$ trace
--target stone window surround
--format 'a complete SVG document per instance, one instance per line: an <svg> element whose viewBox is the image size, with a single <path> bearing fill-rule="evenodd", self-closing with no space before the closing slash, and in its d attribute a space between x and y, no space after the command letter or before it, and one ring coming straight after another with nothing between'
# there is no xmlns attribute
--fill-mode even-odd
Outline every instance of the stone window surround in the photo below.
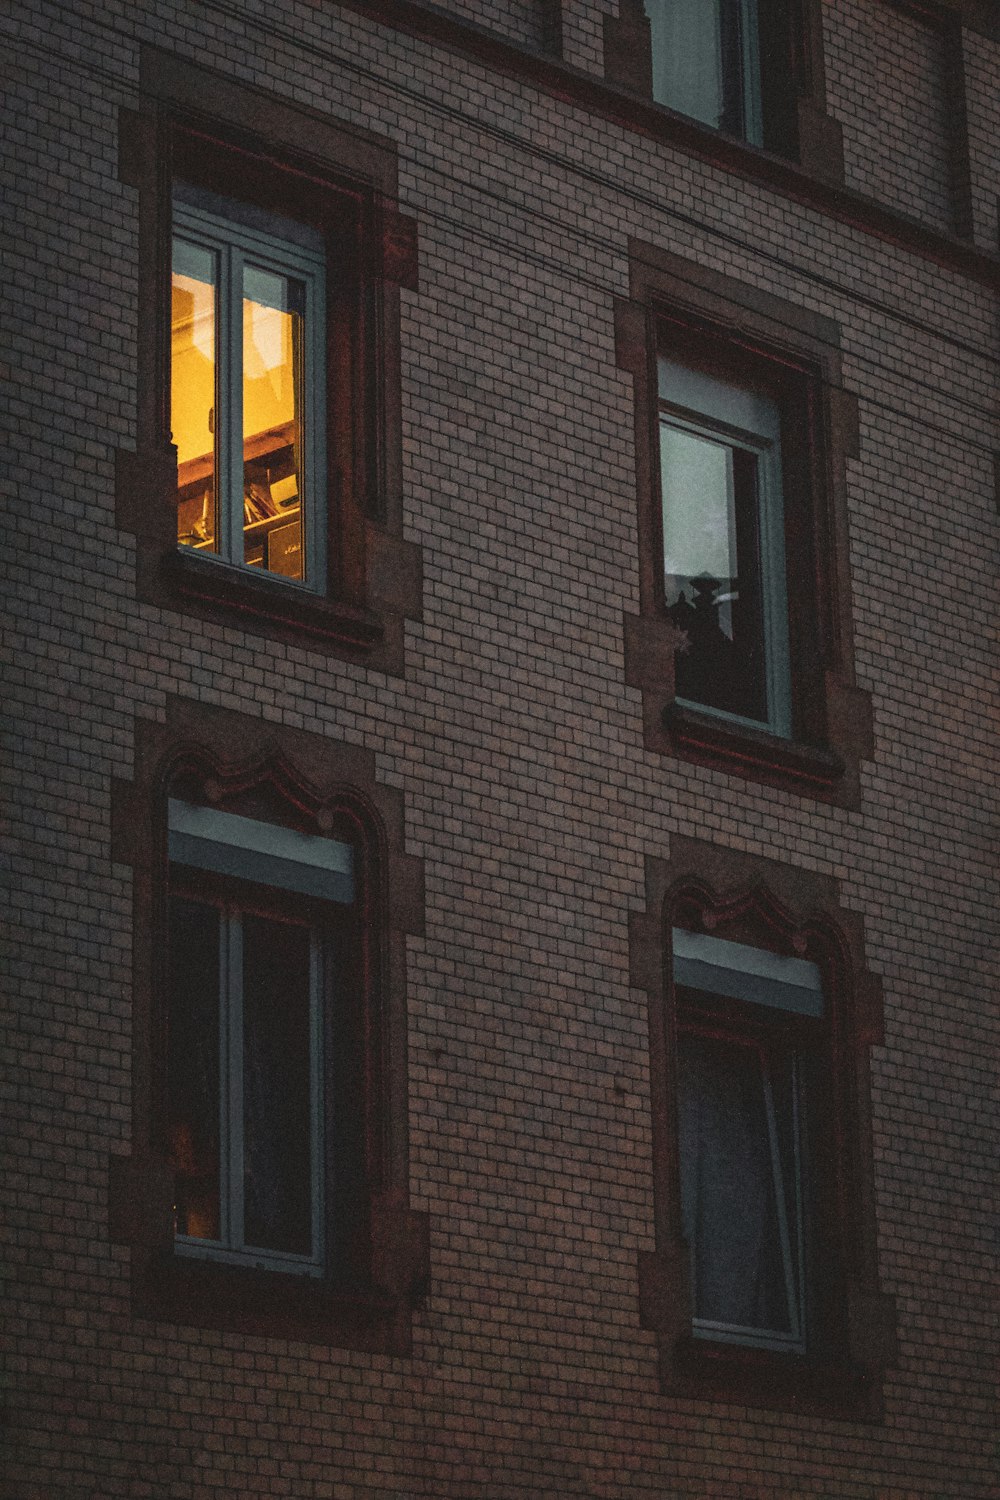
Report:
<svg viewBox="0 0 1000 1500"><path fill-rule="evenodd" d="M860 761L872 755L871 701L854 683L845 460L858 454L857 400L842 387L838 326L828 319L655 246L630 239L630 297L615 303L618 366L633 375L641 614L624 616L626 681L642 691L644 738L648 750L693 760L848 808L860 805ZM786 564L792 638L793 736L789 739L707 715L674 702L675 629L666 616L663 597L656 355L668 328L674 357L682 358L686 339L703 360L713 355L739 364L794 395L807 431L785 445L787 469L793 447L797 449L795 483L786 485Z"/></svg>
<svg viewBox="0 0 1000 1500"><path fill-rule="evenodd" d="M406 935L423 931L423 862L404 853L402 796L375 781L372 753L302 731L288 730L226 710L170 698L164 724L137 719L135 780L113 784L112 857L132 869L134 898L132 1131L130 1154L110 1156L110 1239L131 1248L131 1297L135 1316L381 1352L409 1353L412 1309L425 1292L429 1275L427 1216L410 1211L408 1190L406 1032ZM179 784L222 811L262 797L287 810L289 821L303 830L348 838L359 853L355 961L359 981L349 1020L358 1121L347 1199L331 1208L348 1225L321 1279L182 1257L173 1252L173 1179L166 1140L165 947L168 885L167 798Z"/></svg>
<svg viewBox="0 0 1000 1500"><path fill-rule="evenodd" d="M117 523L138 538L137 595L143 601L360 661L400 676L403 671L403 621L421 616L421 550L402 539L401 418L399 327L400 286L416 289L416 225L397 210L396 153L390 142L206 71L153 47L142 48L139 109L120 112L120 177L139 192L139 294L137 447L116 454ZM308 220L318 219L346 272L328 277L327 364L327 502L329 511L327 585L322 596L285 586L278 580L206 563L177 546L175 512L177 459L169 434L169 282L172 182L176 171L206 187Z"/></svg>
<svg viewBox="0 0 1000 1500"><path fill-rule="evenodd" d="M661 1391L672 1396L874 1420L882 1418L882 1376L897 1354L894 1300L879 1289L871 1113L870 1050L883 1041L882 984L865 966L863 920L843 906L836 880L783 863L676 835L672 838L669 858L647 857L645 909L629 916L631 984L647 993L652 1100L655 1248L638 1256L641 1323L656 1334ZM817 962L822 972L827 1015L825 1053L830 1065L829 1093L823 1102L820 1224L826 1240L822 1252L827 1269L812 1347L803 1355L717 1343L692 1336L688 1248L682 1236L676 1116L676 1001L674 997L671 933L676 925Z"/></svg>

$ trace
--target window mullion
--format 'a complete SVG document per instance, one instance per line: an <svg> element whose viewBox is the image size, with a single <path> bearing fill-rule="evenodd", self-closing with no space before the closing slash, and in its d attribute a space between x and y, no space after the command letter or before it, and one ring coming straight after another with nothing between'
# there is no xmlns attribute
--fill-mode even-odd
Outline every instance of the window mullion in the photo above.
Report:
<svg viewBox="0 0 1000 1500"><path fill-rule="evenodd" d="M757 5L757 0L740 0L739 26L740 30L743 107L743 124L745 139L753 145L763 145L762 94Z"/></svg>
<svg viewBox="0 0 1000 1500"><path fill-rule="evenodd" d="M310 952L310 1120L312 1181L311 1186L313 1258L321 1265L324 1255L325 1223L325 1169L324 1148L325 1140L323 1086L325 1070L324 1047L324 994L329 978L321 934L314 929L311 935Z"/></svg>
<svg viewBox="0 0 1000 1500"><path fill-rule="evenodd" d="M231 952L232 946L228 914L222 911L219 922L218 984L218 1012L217 1016L220 1081L218 1104L219 1118L219 1146L218 1153L219 1241L224 1245L231 1244L230 1181L230 1142L232 1113L230 1105L229 1074L229 1007Z"/></svg>
<svg viewBox="0 0 1000 1500"><path fill-rule="evenodd" d="M800 1337L805 1338L806 1320L805 1288L806 1284L806 1202L809 1186L805 1173L804 1158L808 1159L808 1145L805 1138L806 1121L802 1095L802 1069L799 1056L795 1054L791 1062L792 1137L796 1219L795 1226L795 1250L798 1278L796 1287Z"/></svg>
<svg viewBox="0 0 1000 1500"><path fill-rule="evenodd" d="M762 585L766 649L765 654L769 722L777 733L788 736L792 730L787 589L784 537L784 513L780 454L776 447L770 447L761 454L757 465Z"/></svg>
<svg viewBox="0 0 1000 1500"><path fill-rule="evenodd" d="M230 1219L228 1243L234 1248L244 1248L244 1135L243 1044L244 1036L243 1013L243 950L241 917L236 913L230 913L228 920L229 942L229 965L227 995L227 1083L229 1126L228 1147L228 1196Z"/></svg>
<svg viewBox="0 0 1000 1500"><path fill-rule="evenodd" d="M306 308L302 354L303 491L301 502L306 563L304 574L321 593L326 587L325 529L321 519L317 498L325 469L326 451L323 415L326 411L325 362L324 356L326 311L325 279L322 270L313 269L304 278L306 293Z"/></svg>
<svg viewBox="0 0 1000 1500"><path fill-rule="evenodd" d="M221 525L224 539L224 554L229 562L240 564L244 559L243 534L243 361L242 312L243 256L236 246L228 245L223 252L224 268L221 293L223 358L221 362L221 380L223 387L224 430L220 448L220 465L225 464Z"/></svg>

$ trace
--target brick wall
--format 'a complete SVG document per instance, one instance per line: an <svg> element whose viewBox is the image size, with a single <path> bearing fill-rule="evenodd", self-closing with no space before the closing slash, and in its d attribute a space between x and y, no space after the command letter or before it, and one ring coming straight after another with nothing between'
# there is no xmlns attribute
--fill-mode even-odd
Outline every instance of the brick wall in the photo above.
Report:
<svg viewBox="0 0 1000 1500"><path fill-rule="evenodd" d="M938 1500L994 1494L989 1288L996 1140L987 1100L997 1018L997 519L992 488L998 397L995 294L980 282L537 90L454 53L313 0L60 3L7 10L13 152L9 422L15 439L4 553L8 732L3 756L12 919L5 1046L10 1143L7 1322L13 1349L6 1411L10 1500L221 1500L222 1495L455 1500L627 1495ZM129 1253L108 1236L107 1156L130 1145L132 907L128 868L111 862L111 781L132 776L135 720L159 720L179 697L372 750L379 780L403 792L408 852L425 860L427 929L408 943L411 1204L430 1216L431 1290L415 1314L412 1356L378 1355L149 1321L131 1313ZM404 677L136 601L134 541L115 526L114 451L135 441L137 230L135 193L117 179L118 106L135 107L144 41L390 138L400 151L400 206L420 223L420 291L402 293L405 535L423 548L424 616L408 625ZM651 1122L645 1000L629 983L627 915L644 905L644 857L663 857L678 833L836 877L845 907L864 916L868 963L885 984L886 1041L873 1052L874 1141L881 1284L897 1298L900 1348L878 1424L660 1395L653 1335L639 1323L636 1253L653 1248ZM860 456L848 466L855 661L875 706L875 748L856 813L645 751L638 691L625 687L622 616L639 608L631 379L615 365L613 298L626 295L629 234L838 321L861 418ZM828 13L830 91L847 129L851 181L943 223L941 157L915 143L939 128L922 28L871 0ZM988 115L1000 81L998 49L977 42L969 79L977 202L990 222ZM915 71L891 54L897 88L871 113L873 57L886 59L890 29ZM596 38L603 6L578 2L573 25Z"/></svg>
<svg viewBox="0 0 1000 1500"><path fill-rule="evenodd" d="M988 84L1000 56L998 43L971 32L966 32L964 44L966 66L970 156L972 163L973 206L976 242L989 251L995 251L1000 240L997 210L998 196L994 188L1000 166L998 159L998 145L1000 124L996 91Z"/></svg>
<svg viewBox="0 0 1000 1500"><path fill-rule="evenodd" d="M546 39L548 0L506 0L445 0L442 8L462 18L486 27L522 45L536 47L544 47Z"/></svg>
<svg viewBox="0 0 1000 1500"><path fill-rule="evenodd" d="M948 228L952 220L942 39L940 28L883 0L838 0L824 5L824 47L829 107L843 128L846 181L850 186L940 228Z"/></svg>

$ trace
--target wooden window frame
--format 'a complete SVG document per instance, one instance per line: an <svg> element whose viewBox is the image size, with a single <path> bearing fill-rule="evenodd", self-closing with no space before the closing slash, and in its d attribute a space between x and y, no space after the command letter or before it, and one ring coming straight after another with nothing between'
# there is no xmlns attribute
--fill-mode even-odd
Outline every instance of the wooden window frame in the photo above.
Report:
<svg viewBox="0 0 1000 1500"><path fill-rule="evenodd" d="M333 121L149 47L142 48L139 111L122 110L120 121L120 177L139 192L139 318L137 431L135 449L118 450L116 476L118 525L138 538L137 595L143 601L294 644L303 644L402 675L404 620L421 617L421 550L402 537L400 346L400 287L416 290L416 223L398 212L396 149L382 138ZM326 545L322 587L314 593L289 581L190 555L176 543L177 457L170 437L169 294L172 189L178 180L320 230L327 247L325 346Z"/></svg>
<svg viewBox="0 0 1000 1500"><path fill-rule="evenodd" d="M641 1322L657 1335L660 1383L664 1395L880 1421L884 1373L896 1356L895 1306L878 1284L871 1108L870 1048L883 1042L881 984L865 967L862 919L842 906L836 880L761 858L675 835L669 859L646 859L646 909L630 917L631 982L648 995L653 1126L655 1250L638 1255ZM818 1165L813 1217L821 1248L822 1276L814 1276L814 1333L804 1354L722 1342L693 1335L689 1251L682 1232L676 1106L677 1033L691 1001L674 990L672 932L678 926L816 962L823 978L824 1018L814 1032L829 1083L816 1094Z"/></svg>
<svg viewBox="0 0 1000 1500"><path fill-rule="evenodd" d="M843 389L837 324L656 247L633 240L630 244L630 298L616 303L617 364L633 376L641 614L625 616L626 681L642 691L644 740L649 750L694 761L849 808L860 805L860 761L872 755L871 701L854 680L845 463L859 451L856 399ZM786 572L791 650L792 733L788 738L748 724L730 722L676 702L674 687L675 628L667 617L663 586L657 353L668 348L672 358L767 393L783 413L782 445Z"/></svg>
<svg viewBox="0 0 1000 1500"><path fill-rule="evenodd" d="M381 1352L409 1353L412 1310L425 1294L429 1272L427 1219L408 1208L405 935L423 930L422 862L404 854L401 794L376 782L372 754L300 731L281 730L230 712L170 699L165 724L136 721L136 779L113 788L114 859L132 867L134 884L132 1153L110 1157L110 1238L131 1248L131 1301L135 1316ZM351 981L337 1007L338 1046L332 1081L341 1130L339 1171L327 1189L325 1257L321 1276L303 1274L176 1253L173 1217L174 1194L167 1125L166 950L169 880L167 801L170 796L341 840L355 852L355 902L348 916Z"/></svg>

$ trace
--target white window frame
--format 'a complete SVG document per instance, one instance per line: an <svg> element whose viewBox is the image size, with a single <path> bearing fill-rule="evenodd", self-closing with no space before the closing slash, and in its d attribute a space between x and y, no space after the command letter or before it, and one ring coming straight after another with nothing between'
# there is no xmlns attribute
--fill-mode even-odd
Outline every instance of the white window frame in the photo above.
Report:
<svg viewBox="0 0 1000 1500"><path fill-rule="evenodd" d="M247 1245L244 1234L243 1159L243 906L237 901L221 903L218 977L220 1084L219 1115L220 1167L220 1235L217 1241L177 1234L173 1242L179 1255L320 1277L325 1273L325 1165L326 1069L323 1045L325 1001L331 980L327 946L315 926L310 931L310 1045L311 1253L304 1255ZM353 903L355 892L353 850L338 840L316 836L171 798L168 802L168 855L171 867L201 869L343 904Z"/></svg>
<svg viewBox="0 0 1000 1500"><path fill-rule="evenodd" d="M698 436L729 449L750 452L756 458L757 494L767 711L767 719L760 720L678 696L677 703L728 721L764 728L782 738L792 737L791 674L784 523L780 415L773 402L746 389L736 387L660 355L658 360L660 452L664 427ZM666 480L661 463L660 485L661 517L665 517L668 503ZM730 456L729 481L731 486L733 467Z"/></svg>
<svg viewBox="0 0 1000 1500"><path fill-rule="evenodd" d="M217 1241L176 1234L174 1242L177 1252L197 1258L322 1276L325 1263L324 1232L325 1227L323 1137L323 1005L325 956L320 935L313 929L310 933L310 1132L311 1160L310 1187L312 1248L309 1256L258 1247L246 1243L244 1228L243 1041L243 972L242 909L228 904L220 908L219 1003L220 1101L219 1121L220 1143L220 1235Z"/></svg>
<svg viewBox="0 0 1000 1500"><path fill-rule="evenodd" d="M326 465L325 292L326 260L321 236L309 227L224 198L209 191L178 182L173 189L173 238L212 252L217 266L216 313L215 477L217 490L217 551L199 550L196 555L207 563L234 568L285 586L323 593L326 588ZM242 290L244 265L302 281L305 292L303 348L301 524L305 562L302 581L245 564L243 520L242 343Z"/></svg>

